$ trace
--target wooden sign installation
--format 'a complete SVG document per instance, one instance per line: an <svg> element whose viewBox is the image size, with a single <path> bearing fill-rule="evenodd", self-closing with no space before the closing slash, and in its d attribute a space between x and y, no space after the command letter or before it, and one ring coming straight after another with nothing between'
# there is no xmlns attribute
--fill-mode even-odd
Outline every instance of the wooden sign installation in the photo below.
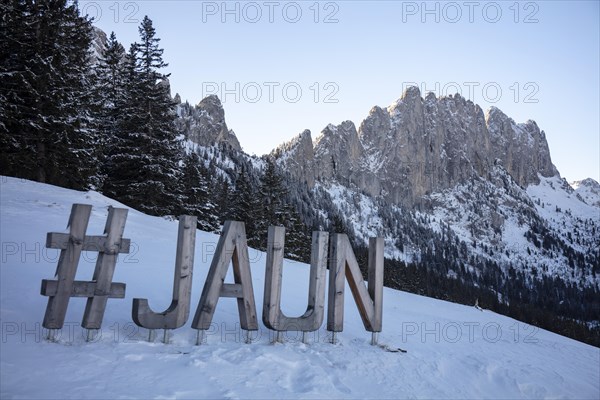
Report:
<svg viewBox="0 0 600 400"><path fill-rule="evenodd" d="M355 255L345 234L333 234L330 241L327 232L313 232L307 310L302 316L288 317L281 311L282 275L284 252L285 228L272 226L268 230L263 309L262 318L266 327L279 333L290 330L301 331L305 342L305 333L318 330L323 323L327 264L329 268L327 330L332 332L332 343L336 341L335 334L343 330L344 291L347 280L366 330L373 333L372 344L377 344L377 333L382 331L383 267L384 242L382 238L371 238L369 242L368 287L364 283ZM108 298L125 298L125 283L112 283L118 253L129 253L130 240L122 238L128 210L110 207L104 236L85 236L92 207L74 203L69 220L69 233L48 233L46 247L61 249L55 280L42 280L41 294L49 297L43 327L49 329L52 340L53 331L63 326L70 297L88 297L82 325L87 330L100 329ZM244 222L226 221L216 248L191 327L198 330L197 344L201 344L205 331L210 327L219 298L224 297L236 298L241 328L247 331L258 331L258 324ZM179 221L172 299L170 306L160 314L151 310L146 298L133 299L132 318L137 325L149 329L152 335L153 329L165 329L165 343L167 343L167 330L182 327L189 319L197 218L190 216L180 216ZM82 250L99 252L92 281L74 281ZM233 266L234 283L224 283L231 262Z"/></svg>

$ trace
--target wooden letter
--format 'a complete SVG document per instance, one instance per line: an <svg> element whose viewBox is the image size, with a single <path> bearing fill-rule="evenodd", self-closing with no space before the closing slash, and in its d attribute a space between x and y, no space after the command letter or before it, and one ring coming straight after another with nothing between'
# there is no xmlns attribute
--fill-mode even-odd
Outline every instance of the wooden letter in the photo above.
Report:
<svg viewBox="0 0 600 400"><path fill-rule="evenodd" d="M333 234L330 246L329 281L328 308L327 331L342 332L343 326L345 277L346 277L366 330L372 332L381 332L382 328L383 273L383 251L384 243L382 238L369 238L368 288L364 285L362 275L346 234Z"/></svg>
<svg viewBox="0 0 600 400"><path fill-rule="evenodd" d="M327 257L328 234L324 232L313 232L312 237L311 260L309 284L308 305L306 312L302 316L294 318L285 316L280 308L281 298L282 270L284 254L284 242L285 228L272 226L268 230L267 254L265 276L265 284L262 319L265 325L270 329L278 331L296 330L306 332L318 330L322 324L324 317L325 289L325 277Z"/></svg>
<svg viewBox="0 0 600 400"><path fill-rule="evenodd" d="M219 297L236 297L237 301L241 328L245 330L258 330L258 323L251 276L245 226L243 222L235 221L226 221L213 258L192 325L194 329L204 330L209 329ZM224 282L230 261L233 265L235 284L228 284Z"/></svg>
<svg viewBox="0 0 600 400"><path fill-rule="evenodd" d="M190 309L192 278L194 258L197 218L192 216L180 216L178 233L172 301L169 307L164 312L160 313L153 312L148 305L148 300L144 298L135 298L133 301L132 318L137 325L149 329L175 329L184 325L188 320Z"/></svg>

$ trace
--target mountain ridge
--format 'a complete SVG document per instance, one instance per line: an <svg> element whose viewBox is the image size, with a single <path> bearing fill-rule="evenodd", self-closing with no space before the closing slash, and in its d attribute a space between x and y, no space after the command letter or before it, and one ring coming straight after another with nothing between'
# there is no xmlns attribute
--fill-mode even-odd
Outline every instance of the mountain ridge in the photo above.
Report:
<svg viewBox="0 0 600 400"><path fill-rule="evenodd" d="M300 181L306 181L309 185L316 179L331 179L346 180L373 196L383 196L388 202L413 205L424 195L462 183L475 175L484 176L499 161L523 188L532 183L539 183L538 173L545 177L560 175L552 162L545 134L533 120L518 124L494 106L485 115L480 107L458 95L438 98L431 92L423 100L417 87L409 87L400 99L385 109L377 106L373 107L357 129L353 122L345 121L338 125L328 124L314 140L312 155L306 138L301 151L294 153L289 142L283 145L289 154L280 163L283 169L290 169L284 164L291 161L298 165L301 159L315 159L315 168L305 168L302 175L292 172ZM281 155L283 149L279 148L270 153L274 156ZM398 186L401 179L409 184Z"/></svg>

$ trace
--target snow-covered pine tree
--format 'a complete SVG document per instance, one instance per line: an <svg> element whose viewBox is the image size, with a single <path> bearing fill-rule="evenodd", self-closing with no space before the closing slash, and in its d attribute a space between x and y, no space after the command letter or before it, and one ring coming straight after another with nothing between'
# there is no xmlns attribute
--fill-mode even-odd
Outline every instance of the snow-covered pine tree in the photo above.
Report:
<svg viewBox="0 0 600 400"><path fill-rule="evenodd" d="M284 226L286 230L285 254L292 258L304 261L308 261L310 257L310 238L307 227L301 220L300 216L288 200L288 191L285 187L281 175L277 172L275 162L270 158L266 160L266 166L265 171L260 181L259 195L255 197L253 216L254 216L258 242L256 245L260 248L264 248L266 244L268 226Z"/></svg>
<svg viewBox="0 0 600 400"><path fill-rule="evenodd" d="M182 207L179 213L181 214L197 216L198 220L198 228L208 232L217 232L219 229L219 222L216 213L216 206L211 200L208 191L208 184L205 176L201 170L201 161L197 153L192 151L185 156L183 171L181 182L182 194L181 192Z"/></svg>
<svg viewBox="0 0 600 400"><path fill-rule="evenodd" d="M34 31L26 28L30 22L28 5L21 1L11 0L0 3L0 58L0 127L0 167L3 174L28 178L33 178L35 174L33 166L35 156L34 135L28 132L28 126L35 116L30 105L36 93L30 82L33 78L32 73L24 68L26 60L31 59L33 51Z"/></svg>
<svg viewBox="0 0 600 400"><path fill-rule="evenodd" d="M155 37L156 33L151 21L146 15L139 28L141 43L135 43L131 46L127 59L125 79L125 103L118 118L118 133L115 137L115 143L107 161L107 173L104 189L105 193L144 212L154 215L165 215L174 214L181 209L181 199L178 195L182 189L177 187L181 173L179 164L183 156L181 143L178 139L174 122L176 117L175 104L170 96L167 76L158 71L168 65L162 60L163 50L159 48L159 39Z"/></svg>
<svg viewBox="0 0 600 400"><path fill-rule="evenodd" d="M244 222L248 240L251 245L258 245L259 241L259 237L256 227L256 222L257 216L253 207L253 202L255 195L245 167L243 164L235 182L235 188L229 194L228 209L226 213L227 219Z"/></svg>
<svg viewBox="0 0 600 400"><path fill-rule="evenodd" d="M211 186L214 189L210 191L211 197L213 198L216 205L217 214L221 225L228 219L229 200L231 191L230 184L228 180L224 178L216 176L218 177L213 178L213 182Z"/></svg>
<svg viewBox="0 0 600 400"><path fill-rule="evenodd" d="M79 15L76 5L64 0L44 0L38 1L8 0L0 5L2 13L0 43L0 111L2 118L0 125L0 167L3 173L72 188L82 189L88 187L97 165L94 150L97 132L90 126L92 102L90 48L92 37L92 26L88 19Z"/></svg>
<svg viewBox="0 0 600 400"><path fill-rule="evenodd" d="M288 218L285 222L286 232L286 241L285 243L286 255L291 258L304 262L310 262L311 250L311 236L308 227L303 222L299 214L292 205L286 204Z"/></svg>
<svg viewBox="0 0 600 400"><path fill-rule="evenodd" d="M261 218L257 227L262 231L267 232L268 226L285 226L286 214L285 199L288 192L283 185L283 181L280 175L277 173L274 161L271 158L267 159L265 171L261 179L261 185L259 191L260 204L256 204Z"/></svg>
<svg viewBox="0 0 600 400"><path fill-rule="evenodd" d="M100 56L95 69L96 81L96 124L99 136L98 145L98 152L100 156L101 164L99 180L101 186L110 170L108 158L116 149L118 130L118 123L121 111L126 104L125 92L126 68L127 60L125 50L113 31L107 41L106 47Z"/></svg>

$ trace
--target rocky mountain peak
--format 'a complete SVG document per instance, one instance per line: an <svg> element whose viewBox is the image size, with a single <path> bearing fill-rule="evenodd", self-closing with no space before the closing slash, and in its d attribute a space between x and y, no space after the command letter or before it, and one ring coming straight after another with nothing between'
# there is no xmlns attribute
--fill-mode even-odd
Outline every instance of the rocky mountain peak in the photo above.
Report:
<svg viewBox="0 0 600 400"><path fill-rule="evenodd" d="M101 29L94 26L92 32L92 41L90 46L91 50L91 61L90 59L92 65L98 64L98 63L105 51L107 47L107 36L105 32Z"/></svg>
<svg viewBox="0 0 600 400"><path fill-rule="evenodd" d="M387 109L383 109L375 105L371 110L368 116L361 124L359 130L359 135L365 148L370 149L377 150L385 147L389 132L391 131L391 124L390 115Z"/></svg>
<svg viewBox="0 0 600 400"><path fill-rule="evenodd" d="M295 152L302 150L313 150L311 130L305 129L304 131L294 137L289 141L284 143L276 148L271 154L278 158L279 158L279 155L288 155Z"/></svg>
<svg viewBox="0 0 600 400"><path fill-rule="evenodd" d="M373 196L382 196L389 202L411 205L419 203L422 196L461 184L475 177L487 177L494 164L502 165L516 183L523 188L539 182L539 176L549 177L559 174L552 163L545 135L533 120L519 125L494 106L485 114L479 106L459 95L437 97L431 92L423 99L418 87L407 87L401 98L387 108L373 107L361 124L358 131L352 121L345 121L338 125L328 124L314 142L314 179L333 180L353 185ZM307 177L301 177L305 181L313 181Z"/></svg>
<svg viewBox="0 0 600 400"><path fill-rule="evenodd" d="M591 178L587 178L579 181L575 181L569 184L576 190L582 187L587 187L594 190L598 191L600 194L600 183L599 183L595 180Z"/></svg>
<svg viewBox="0 0 600 400"><path fill-rule="evenodd" d="M287 142L276 148L271 154L275 159L278 165L284 165L287 171L294 179L307 185L311 188L315 185L315 175L314 152L312 138L310 130L305 130Z"/></svg>
<svg viewBox="0 0 600 400"><path fill-rule="evenodd" d="M188 103L178 104L178 114L180 117L177 121L178 129L186 134L188 139L202 146L211 146L216 144L225 143L237 150L242 150L235 133L227 127L225 120L225 112L218 96L214 95L209 95L193 107Z"/></svg>
<svg viewBox="0 0 600 400"><path fill-rule="evenodd" d="M360 140L354 123L350 121L344 121L337 126L330 124L322 131L320 136L316 139L314 151L315 155L315 171L317 179L342 179L347 182L349 178L358 168L358 163L364 152L364 149Z"/></svg>
<svg viewBox="0 0 600 400"><path fill-rule="evenodd" d="M408 86L404 91L401 98L406 101L420 101L421 99L421 94L420 89L416 86Z"/></svg>
<svg viewBox="0 0 600 400"><path fill-rule="evenodd" d="M437 100L436 96L434 92L428 92L428 93L425 98L425 101L428 102L433 102Z"/></svg>
<svg viewBox="0 0 600 400"><path fill-rule="evenodd" d="M518 124L496 107L491 107L486 116L486 121L493 149L501 160L503 164L520 186L525 187L531 184L539 184L539 175L546 177L558 175L558 171L552 163L545 133L540 130L536 122L531 120Z"/></svg>
<svg viewBox="0 0 600 400"><path fill-rule="evenodd" d="M224 109L221 102L217 95L212 94L206 97L199 102L196 107L199 110L205 111L212 119L215 123L220 124L225 124L225 114Z"/></svg>

